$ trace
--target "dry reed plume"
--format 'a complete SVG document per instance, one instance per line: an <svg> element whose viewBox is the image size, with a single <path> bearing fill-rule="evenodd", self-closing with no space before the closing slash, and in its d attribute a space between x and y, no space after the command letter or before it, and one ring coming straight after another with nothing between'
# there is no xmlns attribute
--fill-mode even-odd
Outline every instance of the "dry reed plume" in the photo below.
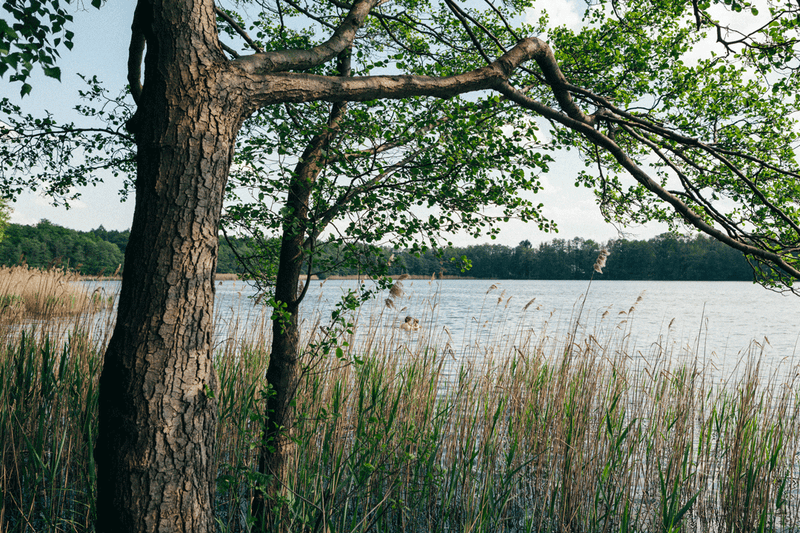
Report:
<svg viewBox="0 0 800 533"><path fill-rule="evenodd" d="M98 288L93 292L80 284L81 277L77 274L54 268L43 270L30 268L26 265L10 267L0 267L0 320L6 323L19 321L27 318L42 319L75 315L111 308L114 298Z"/></svg>

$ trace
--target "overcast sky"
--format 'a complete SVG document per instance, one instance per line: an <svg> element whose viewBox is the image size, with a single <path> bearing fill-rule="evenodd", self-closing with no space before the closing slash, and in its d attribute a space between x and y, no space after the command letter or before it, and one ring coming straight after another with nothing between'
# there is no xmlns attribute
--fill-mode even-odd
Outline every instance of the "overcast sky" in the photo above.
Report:
<svg viewBox="0 0 800 533"><path fill-rule="evenodd" d="M62 83L38 75L33 81L33 93L21 100L18 96L19 84L0 83L0 97L10 97L28 112L38 116L48 109L58 118L69 120L75 118L70 111L78 101L77 91L84 86L76 74L96 75L112 93L125 86L127 51L134 2L109 2L100 10L90 9L75 13L75 48L71 51L64 51L60 63L62 74ZM535 200L544 204L543 214L558 224L558 235L541 233L535 225L512 221L504 225L496 242L513 246L526 239L535 244L555 237L566 238L580 237L602 241L618 237L617 229L603 221L591 190L574 187L574 178L583 167L583 163L573 154L558 156L549 173L542 177L543 191L535 196ZM121 203L119 192L122 179L109 177L102 185L80 189L82 196L68 209L52 206L47 198L31 193L22 195L13 205L12 223L33 224L44 218L63 226L84 231L103 225L106 229L124 230L130 227L133 211L133 198ZM580 14L574 3L549 1L551 20L574 26L580 24ZM665 231L664 225L625 228L629 238L649 238ZM457 245L487 242L488 238L476 240L467 236L454 236L450 238Z"/></svg>

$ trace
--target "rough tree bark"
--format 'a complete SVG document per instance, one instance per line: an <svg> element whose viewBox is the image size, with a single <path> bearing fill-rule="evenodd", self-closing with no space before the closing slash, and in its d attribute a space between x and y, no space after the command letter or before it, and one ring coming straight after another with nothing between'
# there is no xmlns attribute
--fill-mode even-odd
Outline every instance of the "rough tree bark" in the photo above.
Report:
<svg viewBox="0 0 800 533"><path fill-rule="evenodd" d="M566 83L547 44L536 38L525 38L488 66L450 77L398 76L352 77L318 76L298 72L334 59L352 44L356 32L378 0L358 0L328 41L311 49L259 53L233 60L225 59L218 40L214 0L139 0L132 28L129 68L131 90L139 108L130 125L137 142L136 206L126 258L116 327L107 351L100 382L100 428L95 452L98 468L98 532L107 533L166 531L202 533L213 530L215 406L213 395L216 385L212 362L213 308L218 225L235 138L244 118L259 107L284 102L330 101L337 102L416 96L447 97L478 90L496 90L522 106L577 130L613 154L632 175L698 228L747 253L766 259L797 278L800 273L777 255L746 244L711 228L677 197L669 194L630 162L614 141L594 128L597 116L584 116L568 92L581 92ZM279 272L277 300L288 304L289 322L278 321L268 378L276 393L270 403L267 436L277 453L262 456L263 472L281 473L289 450L286 430L291 421L290 400L297 380L297 283L303 250L302 231L288 223L284 229L282 257L291 268ZM565 114L529 99L506 83L514 70L527 60L535 60ZM697 145L603 103L615 115L604 120L624 120L682 144ZM310 164L292 192L297 214L306 208L315 168ZM140 79L140 64L146 49L144 84ZM313 163L313 152L303 159Z"/></svg>
<svg viewBox="0 0 800 533"><path fill-rule="evenodd" d="M416 95L444 96L493 87L541 46L530 39L487 67L443 80L414 76L399 76L357 79L270 71L291 66L303 68L334 58L347 47L375 0L358 1L330 41L311 51L258 54L229 62L219 46L213 0L139 0L132 30L129 66L131 88L138 107L130 126L137 140L136 204L119 303L117 324L108 349L100 382L100 428L95 452L98 468L98 532L111 533L142 531L210 531L213 527L215 405L212 396L216 384L212 364L213 307L218 225L235 137L244 119L258 107L281 102L362 100L380 97L399 98ZM273 357L290 365L282 370L271 368L267 374L277 393L272 404L282 406L291 391L297 347L297 329L291 324L276 337ZM281 272L279 301L295 301L298 272ZM272 409L272 428L287 425L286 410ZM263 464L266 470L282 471L283 452ZM285 254L295 254L299 243L287 237ZM139 64L146 48L144 84L139 83Z"/></svg>
<svg viewBox="0 0 800 533"><path fill-rule="evenodd" d="M181 2L181 10L140 2L134 26L134 41L143 36L147 39L146 83L137 95L138 110L130 125L138 147L135 212L126 256L117 323L106 354L100 382L100 431L95 452L98 469L98 532L111 533L142 531L199 532L212 531L215 481L214 450L216 407L212 396L216 384L211 355L213 325L214 275L217 253L217 234L224 189L242 112L236 110L237 97L226 91L219 78L225 59L218 47L215 25L199 28L184 19L214 20L212 2Z"/></svg>

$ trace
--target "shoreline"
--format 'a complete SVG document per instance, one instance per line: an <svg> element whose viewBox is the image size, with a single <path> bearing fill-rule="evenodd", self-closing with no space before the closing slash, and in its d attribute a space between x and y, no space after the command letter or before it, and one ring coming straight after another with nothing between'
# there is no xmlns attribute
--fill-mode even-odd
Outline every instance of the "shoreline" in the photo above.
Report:
<svg viewBox="0 0 800 533"><path fill-rule="evenodd" d="M430 276L414 275L403 274L387 276L396 281L409 280L420 280L451 279L465 279L474 280L479 278L472 277L441 275L434 274ZM318 276L312 276L311 279L330 280L348 280L369 279L373 279L372 277L364 275L332 275L324 278L318 278Z"/></svg>

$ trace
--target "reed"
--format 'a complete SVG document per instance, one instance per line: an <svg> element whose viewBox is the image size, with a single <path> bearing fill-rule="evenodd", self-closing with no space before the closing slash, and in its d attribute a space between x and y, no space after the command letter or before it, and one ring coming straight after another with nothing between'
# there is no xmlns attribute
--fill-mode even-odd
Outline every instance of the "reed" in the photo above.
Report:
<svg viewBox="0 0 800 533"><path fill-rule="evenodd" d="M8 267L0 267L0 321L7 323L17 323L27 319L50 319L56 317L73 316L111 308L114 302L113 295L108 295L100 288L91 291L79 283L82 279L78 274L55 268L45 270L30 268L26 265Z"/></svg>
<svg viewBox="0 0 800 533"><path fill-rule="evenodd" d="M92 453L97 432L97 382L102 360L100 346L85 333L75 332L61 344L51 342L50 337L23 330L14 338L6 340L0 349L0 432L2 504L0 508L0 531L91 531L95 512L95 470Z"/></svg>
<svg viewBox="0 0 800 533"><path fill-rule="evenodd" d="M795 373L763 375L757 344L743 355L742 372L724 382L706 371L702 357L657 341L644 352L631 347L628 325L599 321L591 332L582 327L522 329L497 337L480 332L504 322L508 299L491 292L479 321L471 363L456 364L446 333L435 334L433 326L413 335L385 326L390 310L352 317L357 329L337 344L344 358L304 355L302 389L297 397L296 456L285 483L283 525L290 531L515 531L559 532L800 531L800 401ZM1 531L93 531L95 470L91 458L97 420L97 381L106 337L80 323L69 338L54 344L44 329L9 337L0 351L0 438L3 453ZM269 322L261 316L256 327L231 325L217 352L219 425L217 436L218 485L217 513L218 531L249 531L249 502L254 488L263 482L255 468L266 386L263 375L268 360ZM308 323L309 343L326 331L319 317ZM432 301L423 323L435 319L436 302Z"/></svg>

